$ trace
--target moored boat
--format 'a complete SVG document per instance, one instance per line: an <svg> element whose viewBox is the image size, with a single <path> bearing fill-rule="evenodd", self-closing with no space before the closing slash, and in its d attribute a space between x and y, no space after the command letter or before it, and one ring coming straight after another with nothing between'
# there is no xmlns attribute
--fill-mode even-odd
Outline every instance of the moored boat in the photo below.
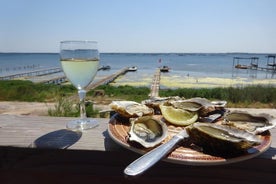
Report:
<svg viewBox="0 0 276 184"><path fill-rule="evenodd" d="M136 71L137 70L137 66L131 66L133 67L129 67L128 70L129 71Z"/></svg>
<svg viewBox="0 0 276 184"><path fill-rule="evenodd" d="M110 70L112 68L108 65L104 66L102 66L98 69L103 70Z"/></svg>
<svg viewBox="0 0 276 184"><path fill-rule="evenodd" d="M249 69L250 67L246 65L237 64L235 67L235 68L242 69Z"/></svg>
<svg viewBox="0 0 276 184"><path fill-rule="evenodd" d="M162 66L160 69L161 72L169 72L169 69L171 69L167 66Z"/></svg>

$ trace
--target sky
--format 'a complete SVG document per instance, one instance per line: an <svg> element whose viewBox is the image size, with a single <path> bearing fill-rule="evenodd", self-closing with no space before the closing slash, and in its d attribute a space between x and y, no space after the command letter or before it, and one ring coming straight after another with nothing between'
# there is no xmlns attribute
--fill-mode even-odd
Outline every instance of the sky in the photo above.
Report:
<svg viewBox="0 0 276 184"><path fill-rule="evenodd" d="M163 52L168 53L172 52L185 53L214 53L237 52L262 53L276 53L276 0L0 0L0 52L59 52L59 42L63 40L93 40L98 41L98 45L100 52L127 52L158 53Z"/></svg>

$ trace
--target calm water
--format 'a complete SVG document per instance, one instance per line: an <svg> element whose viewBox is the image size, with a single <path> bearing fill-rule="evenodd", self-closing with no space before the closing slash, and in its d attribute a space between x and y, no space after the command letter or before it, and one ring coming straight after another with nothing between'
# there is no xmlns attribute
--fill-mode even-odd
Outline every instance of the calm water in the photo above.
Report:
<svg viewBox="0 0 276 184"><path fill-rule="evenodd" d="M100 57L100 65L107 65L111 66L111 69L107 71L100 71L97 75L98 78L111 74L125 67L134 66L138 66L138 71L133 73L127 73L122 80L142 80L145 78L151 78L157 67L164 65L168 65L171 69L170 72L163 75L174 76L210 77L231 78L241 77L244 78L269 79L275 79L276 75L270 72L246 70L233 70L233 57L259 57L259 66L266 67L267 61L266 54L246 54L244 53L218 54L166 54L162 53L158 54L139 54L135 53L131 54L115 53L103 53ZM0 76L15 73L37 69L60 66L59 59L59 55L56 53L0 53ZM250 60L240 60L240 64L250 64Z"/></svg>

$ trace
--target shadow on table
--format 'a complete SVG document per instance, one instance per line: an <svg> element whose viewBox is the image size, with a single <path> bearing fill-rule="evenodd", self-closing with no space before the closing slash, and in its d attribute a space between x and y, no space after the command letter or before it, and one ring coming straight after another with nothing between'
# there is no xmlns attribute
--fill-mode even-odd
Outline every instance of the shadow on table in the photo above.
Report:
<svg viewBox="0 0 276 184"><path fill-rule="evenodd" d="M48 148L65 149L76 143L81 137L82 136L82 132L78 131L73 131L65 129L61 129L44 135L36 139L30 146L30 147L35 148Z"/></svg>

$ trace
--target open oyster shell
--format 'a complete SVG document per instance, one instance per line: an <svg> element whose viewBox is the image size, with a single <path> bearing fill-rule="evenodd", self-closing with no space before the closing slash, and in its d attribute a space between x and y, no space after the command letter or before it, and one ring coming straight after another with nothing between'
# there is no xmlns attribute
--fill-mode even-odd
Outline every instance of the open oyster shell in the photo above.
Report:
<svg viewBox="0 0 276 184"><path fill-rule="evenodd" d="M152 108L150 108L147 106L143 104L138 103L133 101L114 101L109 105L111 109L112 109L116 112L127 118L136 117L138 117L146 115L153 115L154 112Z"/></svg>
<svg viewBox="0 0 276 184"><path fill-rule="evenodd" d="M190 139L193 143L203 148L204 152L216 155L229 156L233 156L241 153L245 151L254 146L259 145L261 141L258 136L250 133L246 131L238 129L234 127L230 127L225 125L221 125L209 123L201 123L197 122L187 127L186 129Z"/></svg>
<svg viewBox="0 0 276 184"><path fill-rule="evenodd" d="M161 114L160 105L164 104L173 106L175 108L186 110L193 112L199 112L200 117L201 116L206 116L210 113L216 110L220 110L224 108L228 102L224 101L209 101L208 99L204 98L198 97L187 99L176 96L171 96L173 97L157 97L142 101L142 104L144 104L154 109L155 110L155 114Z"/></svg>
<svg viewBox="0 0 276 184"><path fill-rule="evenodd" d="M146 148L154 147L155 146L159 144L167 137L168 129L165 123L159 120L154 118L151 116L142 116L144 117L132 118L130 119L131 127L129 133L129 141L134 141L139 143Z"/></svg>
<svg viewBox="0 0 276 184"><path fill-rule="evenodd" d="M267 130L274 128L276 125L276 119L271 116L267 114L250 114L246 112L240 111L233 111L226 114L224 120L222 124L236 127L240 129L242 129L254 134L259 134Z"/></svg>
<svg viewBox="0 0 276 184"><path fill-rule="evenodd" d="M205 116L209 113L214 111L218 109L224 108L227 102L225 101L214 101L212 102L208 100L205 98L195 97L197 98L193 98L184 100L178 100L167 102L169 103L176 108L180 108L181 109L191 111L193 112L198 111L200 116Z"/></svg>
<svg viewBox="0 0 276 184"><path fill-rule="evenodd" d="M177 96L172 96L170 97L155 97L145 100L144 100L140 103L144 104L149 107L154 109L154 113L157 114L161 114L161 111L159 107L161 104L166 103L172 101L183 100L185 99Z"/></svg>

